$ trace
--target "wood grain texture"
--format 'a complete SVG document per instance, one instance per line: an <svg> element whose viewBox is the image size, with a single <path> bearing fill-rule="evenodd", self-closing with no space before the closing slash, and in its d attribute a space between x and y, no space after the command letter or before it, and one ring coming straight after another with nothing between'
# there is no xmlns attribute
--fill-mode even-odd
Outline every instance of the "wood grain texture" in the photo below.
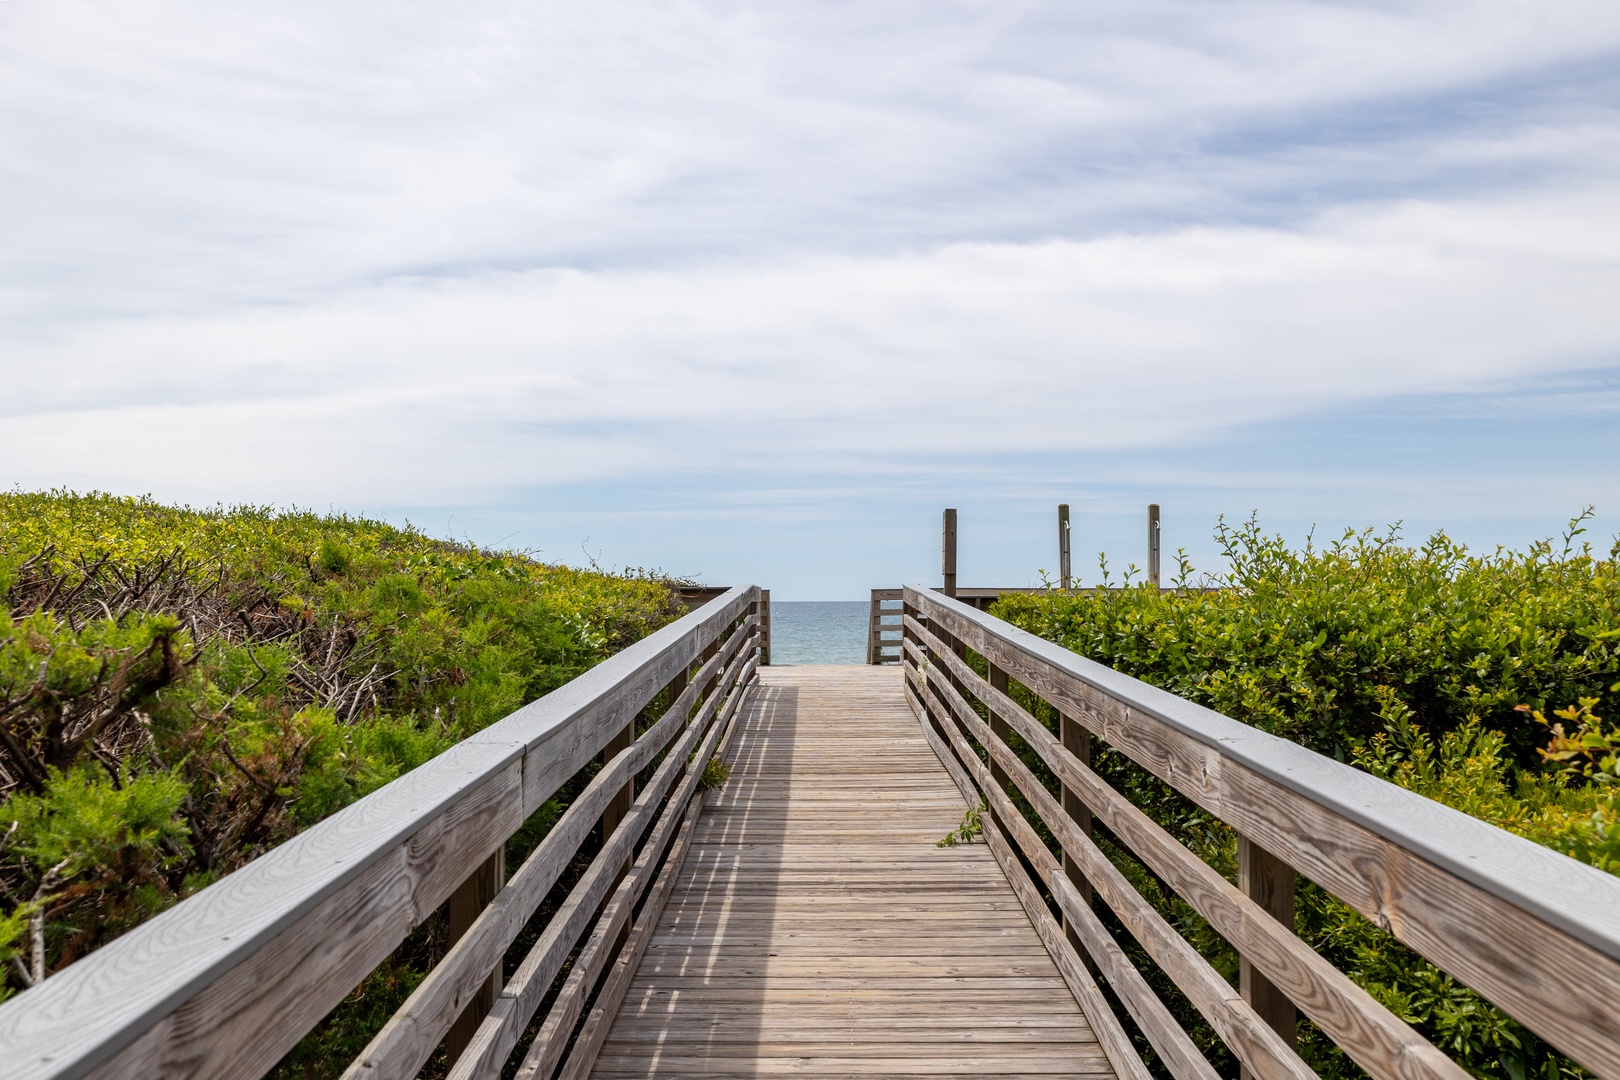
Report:
<svg viewBox="0 0 1620 1080"><path fill-rule="evenodd" d="M937 665L925 671L930 709L962 725L1004 770L1068 853L1073 855L1095 890L1155 962L1194 1005L1243 1064L1264 1080L1308 1080L1315 1075L1200 954L1165 921L1084 833L1061 812L1060 806L1012 751L992 736L990 726L973 711ZM1026 833L1025 850L1033 853L1045 850L1018 810L985 771L985 778L976 778L998 816L1016 838ZM946 723L960 760L978 760L953 724ZM1058 876L1056 859L1047 852L1048 882Z"/></svg>
<svg viewBox="0 0 1620 1080"><path fill-rule="evenodd" d="M98 1077L200 1077L261 1075L396 947L399 940L435 910L484 858L481 840L491 831L514 829L521 781L515 759L502 774L502 783L484 785L474 798L461 801L305 914L290 931L278 934L252 954L252 962L237 965L88 1073ZM231 910L208 909L210 929L224 937L236 932ZM37 1076L33 1060L7 1056L6 1076ZM211 943L205 936L192 944L201 952ZM321 870L318 859L295 869ZM233 913L247 922L249 909ZM161 971L153 970L148 977L160 982Z"/></svg>
<svg viewBox="0 0 1620 1080"><path fill-rule="evenodd" d="M596 774L515 874L347 1069L344 1080L386 1075L415 1075L433 1052L448 1028L494 969L562 873L624 781L638 772L688 726L688 713L698 694L710 689L724 662L735 659L747 638L746 626L729 636L663 716L624 753ZM702 726L723 699L712 694L689 720Z"/></svg>
<svg viewBox="0 0 1620 1080"><path fill-rule="evenodd" d="M745 611L758 589L745 585L624 650L561 689L529 705L305 832L0 1007L0 1045L6 1048L8 1076L23 1078L144 1075L257 1075L271 1066L513 832L532 809L601 748L614 725L602 717L637 708Z"/></svg>
<svg viewBox="0 0 1620 1080"><path fill-rule="evenodd" d="M934 716L943 718L949 746L935 745L936 752L949 753L972 779L978 794L990 805L1044 885L1057 888L1060 864L1001 789L995 775L979 760L956 723L950 720L935 688L925 683L919 703ZM1113 987L1177 1080L1214 1080L1213 1070L1133 967L1128 972L1114 972L1121 979ZM1095 989L1072 947L1038 895L1034 894L1023 869L1009 851L1003 852L997 846L1002 830L986 826L986 836L1043 940L1065 971L1074 970L1071 987L1084 1008ZM1115 1020L1119 1050L1110 1049L1110 1059L1130 1058L1135 1071L1143 1069L1128 1039ZM1100 964L1110 959L1102 941L1091 941L1093 961ZM1123 959L1116 943L1104 932L1106 943ZM1088 1015L1100 1015L1097 1010L1087 1007Z"/></svg>
<svg viewBox="0 0 1620 1080"><path fill-rule="evenodd" d="M1015 833L1021 851L1049 888L1065 915L1063 939L1059 942L1056 924L1039 898L1020 891L1020 898L1055 960L1067 955L1078 961L1074 943L1080 942L1176 1080L1219 1080L1217 1074L1119 947L1066 876L1073 863L1067 855L1060 865L1019 815ZM1131 1044L1088 975L1081 985L1079 966L1068 968L1059 961L1064 972L1076 971L1070 986L1090 1017L1107 1016L1109 1024L1095 1024L1105 1048L1123 1076L1145 1071ZM972 785L958 756L969 749L958 731L953 731L953 749L940 741L928 718L922 695L907 693L933 747L969 798L991 800L986 786L993 778L975 756L967 759L979 782ZM1018 883L1025 871L1011 855L994 824L987 828L987 840L1011 882ZM924 687L922 693L932 698L935 715L943 713L944 705ZM1016 812L1004 799L998 799L1004 813Z"/></svg>
<svg viewBox="0 0 1620 1080"><path fill-rule="evenodd" d="M713 695L698 710L684 735L674 743L623 821L585 871L514 973L462 1056L449 1071L450 1080L471 1080L476 1077L498 1076L506 1060L589 921L618 875L620 862L630 854L633 845L673 786L677 814L695 789L703 766L722 732L722 723L712 723L721 701L734 702L733 687L741 690L745 681L738 677L758 658L739 652L732 660Z"/></svg>
<svg viewBox="0 0 1620 1080"><path fill-rule="evenodd" d="M449 934L452 945L460 940L504 886L506 879L505 850L504 845L492 855L452 894L448 903ZM447 1036L447 1056L452 1062L465 1047L483 1017L493 1005L500 991L501 973L497 966L489 971L484 983L475 991L451 1026Z"/></svg>
<svg viewBox="0 0 1620 1080"><path fill-rule="evenodd" d="M939 848L935 842L960 823L965 803L918 732L893 668L764 668L736 720L730 782L709 797L684 867L596 1058L593 1076L1113 1075L1108 1059L984 845Z"/></svg>
<svg viewBox="0 0 1620 1080"><path fill-rule="evenodd" d="M1074 717L1102 739L1484 996L1599 1076L1620 1077L1620 1012L1606 1004L1620 998L1620 880L1425 798L1135 680L921 587L907 587L907 601L935 627L947 627L1059 710Z"/></svg>
<svg viewBox="0 0 1620 1080"><path fill-rule="evenodd" d="M1072 943L1052 917L1042 899L1030 889L1023 869L1014 858L993 819L985 828L986 842L1016 893L1021 906L1097 1034L1101 1046L1119 1078L1145 1080L1150 1074ZM1126 963L1129 973L1159 1010L1150 1017L1169 1019L1169 1027L1150 1032L1150 1041L1167 1061L1176 1080L1219 1080L1135 970ZM975 803L987 800L983 791L973 781L952 749L942 740L913 681L918 670L908 665L907 700L917 717L926 740L966 798ZM1190 1069L1177 1069L1181 1057L1187 1055L1206 1066L1207 1074ZM1038 859L1045 850L1037 842L1030 850ZM1135 989L1134 985L1122 989L1116 985L1116 994ZM987 931L979 929L974 936L982 938ZM1039 871L1047 864L1035 862Z"/></svg>
<svg viewBox="0 0 1620 1080"><path fill-rule="evenodd" d="M1284 928L1292 932L1295 921L1295 874L1292 868L1245 837L1238 836L1238 888ZM1240 956L1239 991L1266 1023L1279 1033L1290 1046L1297 1046L1297 1009L1284 991L1278 987L1246 956Z"/></svg>
<svg viewBox="0 0 1620 1080"><path fill-rule="evenodd" d="M688 833L703 799L693 783L682 807L682 790L678 790L659 818L626 877L618 884L570 969L569 976L548 1011L539 1033L531 1044L517 1070L516 1080L548 1080L565 1054L569 1037L602 973L615 958L615 945L630 921L635 906L680 828ZM684 846L670 857L676 871L684 858Z"/></svg>
<svg viewBox="0 0 1620 1080"><path fill-rule="evenodd" d="M1139 1076L1146 1071L1132 1044L1090 976L1079 963L1076 941L1083 941L1120 998L1177 1080L1217 1080L1213 1070L1088 908L1081 913L1101 935L1064 934L1060 944L1056 934L1057 924L1045 927L1041 916L1049 916L1043 901L1015 888L1027 914L1042 933L1042 940L1067 977L1073 995L1093 1021L1101 1043L1120 1076ZM926 680L917 678L920 669L910 663L920 652L907 656L907 699L920 721L924 735L967 799L989 801L983 788L970 778L956 751L941 738L924 699L927 694ZM1055 882L1056 861L1027 827L1020 831L1020 846L1043 880ZM1010 882L1017 883L1024 874L992 823L986 838ZM982 778L985 766L974 758L970 765Z"/></svg>
<svg viewBox="0 0 1620 1080"><path fill-rule="evenodd" d="M560 1080L582 1080L589 1075L630 983L679 878L703 806L704 796L700 793L691 803L654 889L636 922L629 939L618 957L563 1064Z"/></svg>
<svg viewBox="0 0 1620 1080"><path fill-rule="evenodd" d="M924 644L932 643L937 659L976 694L995 698L1011 726L1053 771L1067 791L1079 797L1126 846L1232 943L1249 962L1268 976L1372 1076L1390 1078L1440 1077L1461 1080L1467 1075L1458 1066L1331 965L1257 903L1227 881L1101 779L1020 706L991 687L919 624L913 631Z"/></svg>

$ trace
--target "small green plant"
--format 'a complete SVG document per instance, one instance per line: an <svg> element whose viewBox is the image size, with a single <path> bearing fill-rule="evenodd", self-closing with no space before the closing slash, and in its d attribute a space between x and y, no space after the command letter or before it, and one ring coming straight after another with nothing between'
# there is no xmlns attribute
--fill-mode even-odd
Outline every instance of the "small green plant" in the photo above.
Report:
<svg viewBox="0 0 1620 1080"><path fill-rule="evenodd" d="M983 816L988 808L986 802L982 801L979 805L966 811L961 822L957 828L937 842L938 848L951 847L961 844L972 843L983 834Z"/></svg>
<svg viewBox="0 0 1620 1080"><path fill-rule="evenodd" d="M713 756L705 764L698 782L698 790L704 792L720 789L729 780L731 769L719 756Z"/></svg>

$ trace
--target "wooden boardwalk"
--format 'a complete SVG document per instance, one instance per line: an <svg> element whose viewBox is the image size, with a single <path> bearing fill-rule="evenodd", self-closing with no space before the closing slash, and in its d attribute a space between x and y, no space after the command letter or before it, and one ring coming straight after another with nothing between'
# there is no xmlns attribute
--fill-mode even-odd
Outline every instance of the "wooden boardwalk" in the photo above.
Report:
<svg viewBox="0 0 1620 1080"><path fill-rule="evenodd" d="M726 756L734 768L725 790L710 796L678 882L592 1072L598 1077L925 1076L1112 1076L1112 1071L1084 1017L990 852L980 843L941 849L935 844L961 821L966 804L921 734L894 667L764 667Z"/></svg>

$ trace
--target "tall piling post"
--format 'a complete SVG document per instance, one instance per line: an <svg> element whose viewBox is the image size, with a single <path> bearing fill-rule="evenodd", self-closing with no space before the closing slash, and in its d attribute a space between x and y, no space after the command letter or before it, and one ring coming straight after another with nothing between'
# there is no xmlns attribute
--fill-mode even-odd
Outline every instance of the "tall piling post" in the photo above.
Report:
<svg viewBox="0 0 1620 1080"><path fill-rule="evenodd" d="M1156 589L1161 587L1161 542L1160 507L1157 503L1148 505L1148 581Z"/></svg>
<svg viewBox="0 0 1620 1080"><path fill-rule="evenodd" d="M954 598L957 594L957 510L953 508L944 509L942 525L942 563L943 591L945 595Z"/></svg>
<svg viewBox="0 0 1620 1080"><path fill-rule="evenodd" d="M1062 590L1068 591L1072 586L1071 571L1071 537L1070 510L1068 504L1058 504L1058 515L1059 571Z"/></svg>

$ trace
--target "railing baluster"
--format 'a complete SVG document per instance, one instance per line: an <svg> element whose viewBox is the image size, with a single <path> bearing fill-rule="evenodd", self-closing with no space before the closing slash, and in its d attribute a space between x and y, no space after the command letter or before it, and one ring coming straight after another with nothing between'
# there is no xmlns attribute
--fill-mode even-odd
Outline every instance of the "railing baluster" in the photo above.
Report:
<svg viewBox="0 0 1620 1080"><path fill-rule="evenodd" d="M1238 852L1239 888L1275 919L1291 930L1294 926L1295 874L1292 867L1240 834ZM1240 990L1243 997L1261 1018L1292 1047L1297 1043L1297 1011L1293 1002L1245 957L1240 956ZM1243 1080L1251 1080L1246 1067L1243 1071Z"/></svg>
<svg viewBox="0 0 1620 1080"><path fill-rule="evenodd" d="M504 842L452 895L449 901L449 935L451 946L460 940L506 883ZM502 984L501 964L496 964L488 978L452 1025L446 1038L448 1060L453 1063L470 1042L483 1018L496 1003Z"/></svg>
<svg viewBox="0 0 1620 1080"><path fill-rule="evenodd" d="M1091 762L1091 745L1089 732L1070 715L1060 714L1060 739L1062 746L1083 764L1089 766ZM1064 782L1061 787L1061 800L1064 811L1088 837L1093 833L1091 811L1079 794ZM1065 874L1088 906L1092 898L1091 886L1071 855L1065 852L1063 859ZM1080 939L1065 916L1064 927L1070 941L1079 948Z"/></svg>
<svg viewBox="0 0 1620 1080"><path fill-rule="evenodd" d="M759 594L760 598L755 608L759 616L759 665L768 666L771 662L771 611L770 590L762 589Z"/></svg>
<svg viewBox="0 0 1620 1080"><path fill-rule="evenodd" d="M633 777L629 777L610 801L601 816L601 837L603 844L627 814L634 801L635 786ZM600 761L604 765L634 744L636 736L636 722L633 718L622 730L611 739L601 752Z"/></svg>
<svg viewBox="0 0 1620 1080"><path fill-rule="evenodd" d="M994 737L1006 743L1011 730L1006 721L992 708L988 708L990 729ZM1008 674L991 662L988 666L988 680L991 686L1002 693L1008 693L1010 683ZM1005 771L992 759L990 764L992 776L1004 791L1010 790L1010 781Z"/></svg>

